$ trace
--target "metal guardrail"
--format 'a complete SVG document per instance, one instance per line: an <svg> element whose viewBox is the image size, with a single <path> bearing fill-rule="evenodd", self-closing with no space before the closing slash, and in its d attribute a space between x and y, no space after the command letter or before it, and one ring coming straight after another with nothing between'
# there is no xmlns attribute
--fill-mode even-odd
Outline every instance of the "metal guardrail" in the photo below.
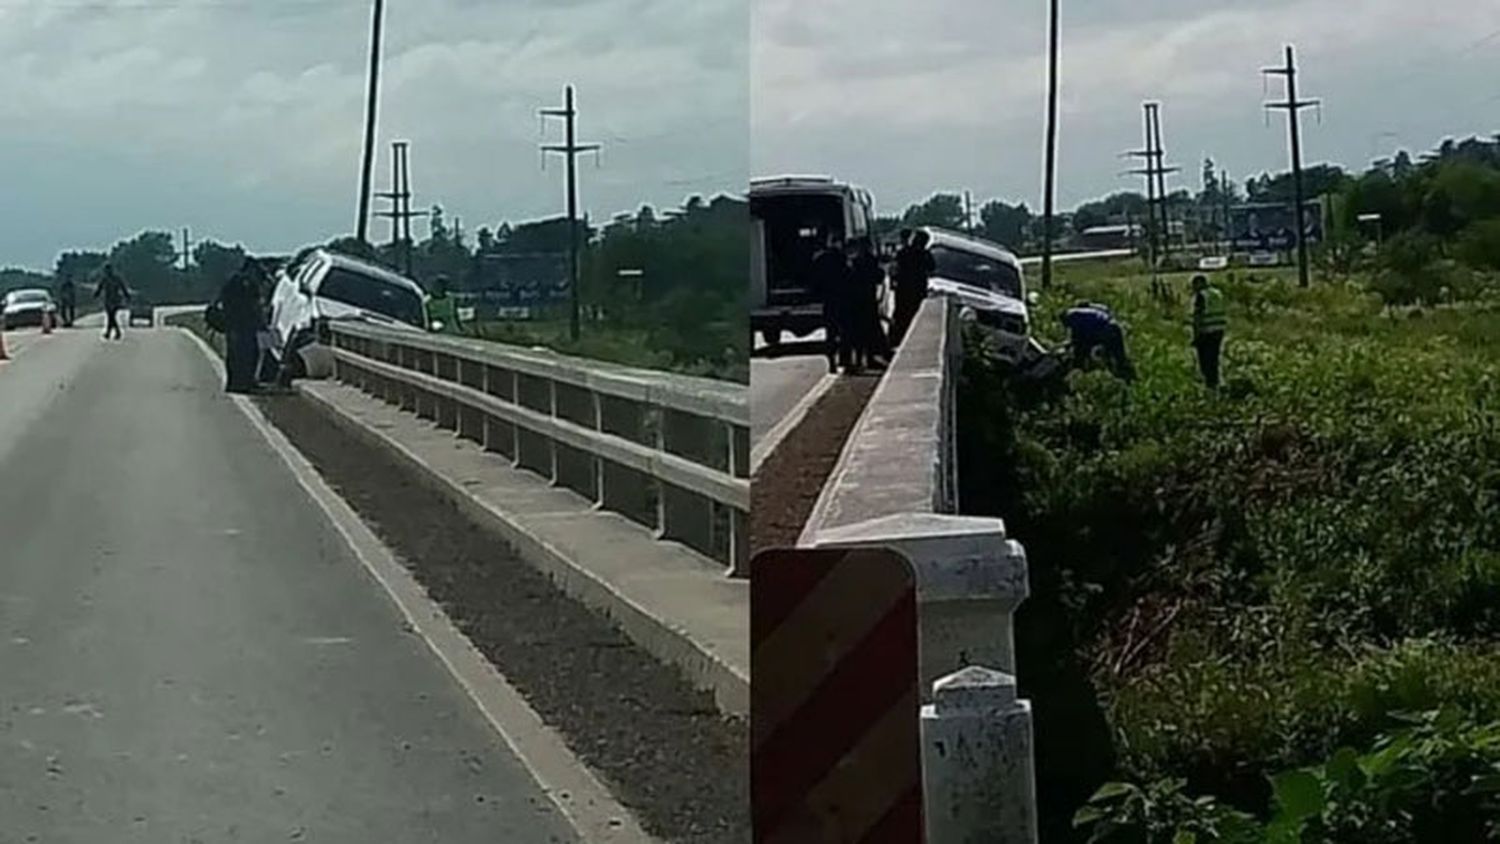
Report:
<svg viewBox="0 0 1500 844"><path fill-rule="evenodd" d="M1030 702L1017 699L1013 618L1029 590L1025 548L1007 536L1001 519L958 516L957 399L964 355L963 328L957 304L944 296L925 300L895 357L854 428L800 538L802 547L880 547L899 551L913 566L917 591L919 639L919 683L925 704L922 711L924 805L928 842L993 841L1036 842L1037 830ZM970 753L944 751L966 745Z"/></svg>
<svg viewBox="0 0 1500 844"><path fill-rule="evenodd" d="M740 576L748 564L749 448L748 390L741 385L634 368L464 338L400 331L347 321L331 326L335 377L389 403L401 406L534 472L654 531L660 540L679 542L727 566L731 575Z"/></svg>

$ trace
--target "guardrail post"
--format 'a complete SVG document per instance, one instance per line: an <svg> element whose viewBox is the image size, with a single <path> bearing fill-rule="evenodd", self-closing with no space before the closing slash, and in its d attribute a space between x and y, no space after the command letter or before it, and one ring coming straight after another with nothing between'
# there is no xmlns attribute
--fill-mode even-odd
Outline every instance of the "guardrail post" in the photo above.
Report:
<svg viewBox="0 0 1500 844"><path fill-rule="evenodd" d="M1013 625L1013 613L1029 593L1027 560L1021 544L1006 538L1003 522L999 519L931 514L894 515L818 533L813 547L885 547L899 551L913 563L918 593L921 682L925 703L935 681L970 665L988 665L1013 674L1016 670Z"/></svg>
<svg viewBox="0 0 1500 844"><path fill-rule="evenodd" d="M595 454L590 454L593 471L593 500L596 508L603 508L605 504L605 492L604 483L605 463L602 457ZM598 391L590 388L589 392L592 415L592 429L596 432L603 433L604 429L602 405L602 400Z"/></svg>
<svg viewBox="0 0 1500 844"><path fill-rule="evenodd" d="M921 709L922 761L926 841L930 844L1036 844L1038 839L1031 707L1029 701L1018 700L1015 676L976 665L946 676L933 684L933 702Z"/></svg>
<svg viewBox="0 0 1500 844"><path fill-rule="evenodd" d="M748 577L750 553L748 537L748 520L742 511L731 508L728 513L729 531L729 576L739 578ZM723 423L723 428L728 454L727 465L730 476L736 478L749 477L748 454L748 438L739 436L740 428L731 423Z"/></svg>
<svg viewBox="0 0 1500 844"><path fill-rule="evenodd" d="M549 479L554 484L558 484L561 480L559 472L559 445L555 439L547 438L550 467ZM558 388L557 381L552 378L547 378L548 398L550 409L550 416L554 421L558 419Z"/></svg>

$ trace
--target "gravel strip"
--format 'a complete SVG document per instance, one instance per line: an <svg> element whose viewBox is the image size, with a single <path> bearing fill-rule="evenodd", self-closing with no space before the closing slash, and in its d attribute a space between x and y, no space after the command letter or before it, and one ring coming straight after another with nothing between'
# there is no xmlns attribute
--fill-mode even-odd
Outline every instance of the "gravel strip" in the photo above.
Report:
<svg viewBox="0 0 1500 844"><path fill-rule="evenodd" d="M394 456L343 434L312 402L297 396L259 397L258 404L322 475L400 557L459 627L584 761L599 774L653 835L680 842L749 842L747 736L744 722L722 717L709 694L696 691L674 670L652 659L609 622L555 588L550 580L416 479Z"/></svg>
<svg viewBox="0 0 1500 844"><path fill-rule="evenodd" d="M751 497L750 538L752 550L794 547L819 496L839 457L845 443L879 382L876 376L841 377L814 405L802 421L765 461L752 480Z"/></svg>

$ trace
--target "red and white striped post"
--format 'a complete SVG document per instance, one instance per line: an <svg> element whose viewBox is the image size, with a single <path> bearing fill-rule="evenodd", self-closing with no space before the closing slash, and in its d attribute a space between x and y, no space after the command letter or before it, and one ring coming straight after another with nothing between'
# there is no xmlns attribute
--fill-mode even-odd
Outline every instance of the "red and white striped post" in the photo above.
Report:
<svg viewBox="0 0 1500 844"><path fill-rule="evenodd" d="M756 844L804 842L923 842L924 833L917 655L917 602L912 568L899 554L883 549L767 551L751 562L752 724L751 774L753 838Z"/></svg>

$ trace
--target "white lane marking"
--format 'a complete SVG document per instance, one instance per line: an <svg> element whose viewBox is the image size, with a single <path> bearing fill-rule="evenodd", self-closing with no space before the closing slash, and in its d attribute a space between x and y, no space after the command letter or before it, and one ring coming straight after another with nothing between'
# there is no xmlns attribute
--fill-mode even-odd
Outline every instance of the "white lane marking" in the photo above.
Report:
<svg viewBox="0 0 1500 844"><path fill-rule="evenodd" d="M825 374L764 436L752 450L750 456L752 477L756 474L763 463L782 443L786 438L805 418L812 408L838 380L838 376L833 374Z"/></svg>
<svg viewBox="0 0 1500 844"><path fill-rule="evenodd" d="M345 500L338 496L309 462L245 395L230 397L278 455L338 531L357 559L384 589L411 627L464 689L490 725L520 761L584 843L601 844L658 844L587 766L572 753L561 736L541 719L524 698L467 638ZM186 329L178 329L192 338L221 378L224 374L223 363L201 338Z"/></svg>

